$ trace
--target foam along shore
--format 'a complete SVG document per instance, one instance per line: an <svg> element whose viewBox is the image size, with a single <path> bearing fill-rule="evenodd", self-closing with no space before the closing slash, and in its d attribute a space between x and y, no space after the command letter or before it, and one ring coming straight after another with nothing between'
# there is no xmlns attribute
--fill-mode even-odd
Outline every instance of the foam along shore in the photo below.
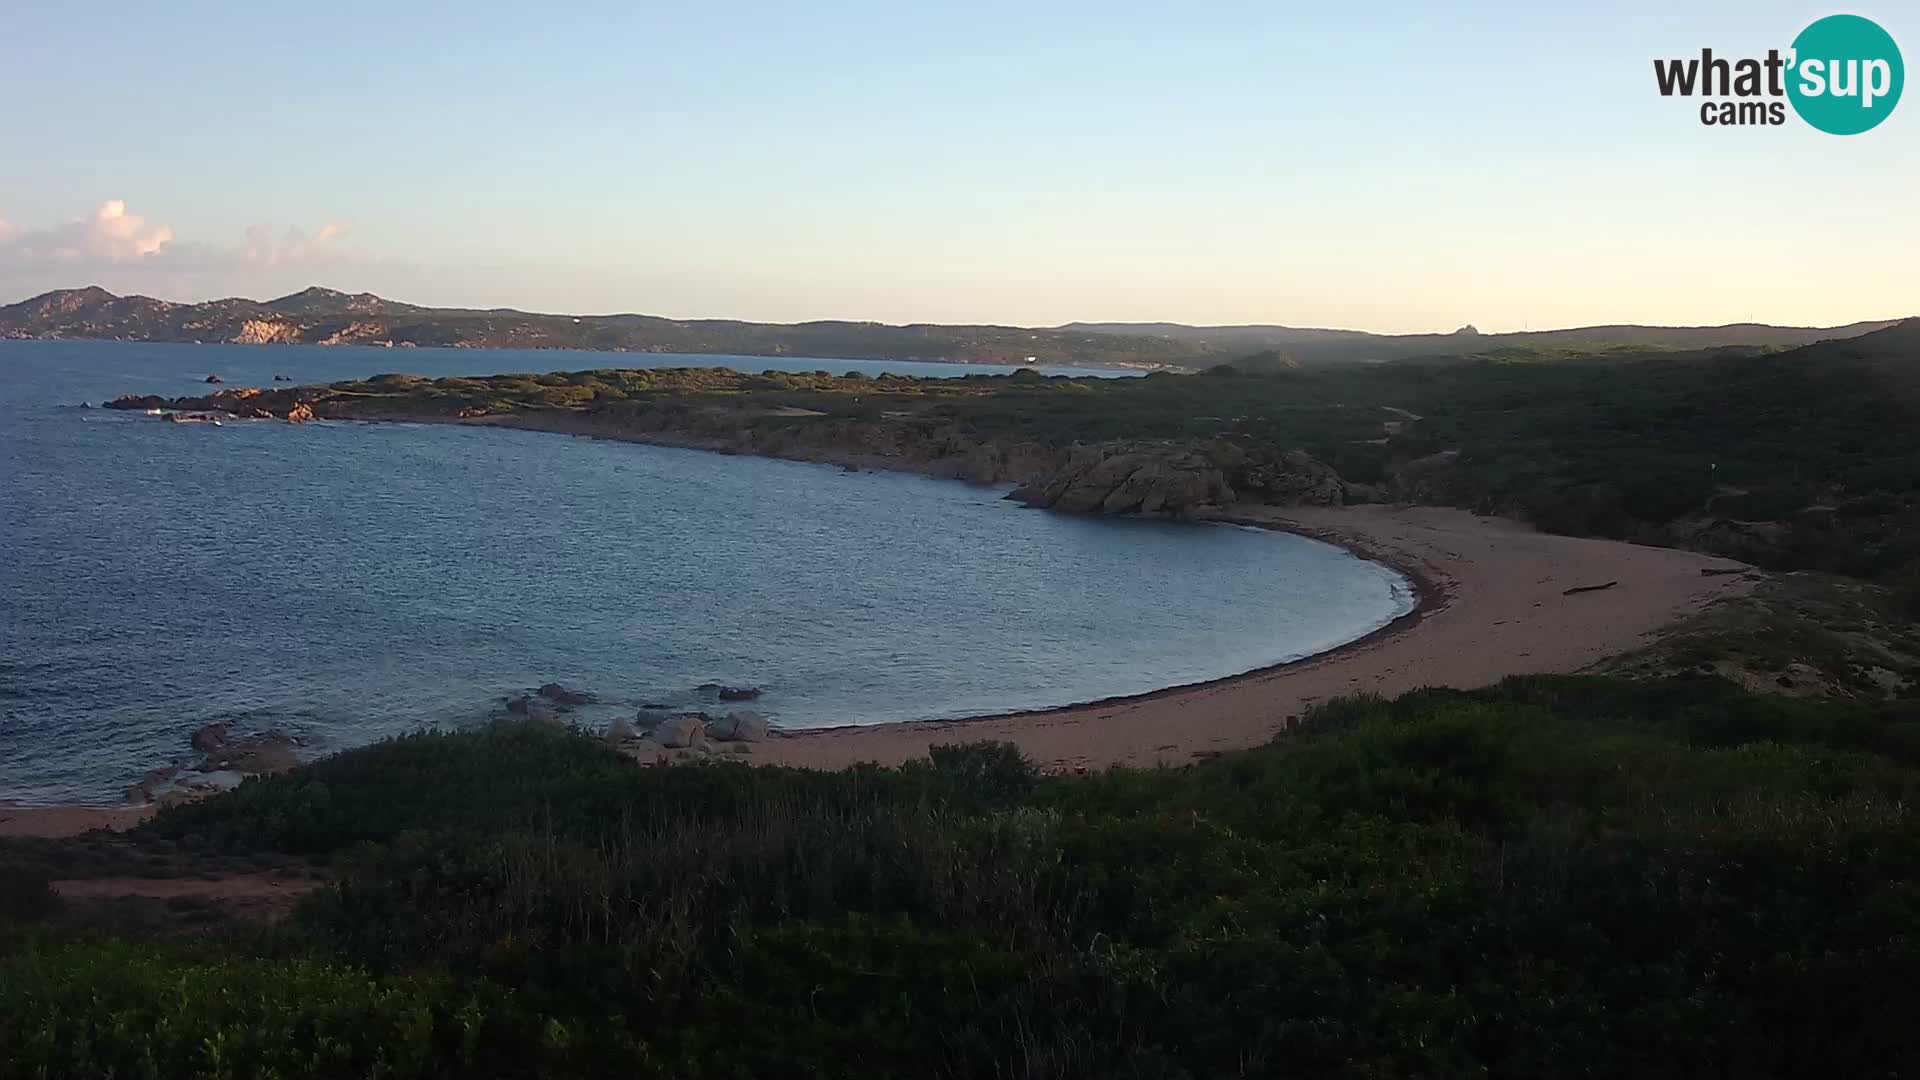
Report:
<svg viewBox="0 0 1920 1080"><path fill-rule="evenodd" d="M1424 687L1473 688L1511 675L1573 672L1645 643L1675 620L1752 586L1748 575L1705 575L1740 564L1688 551L1542 533L1522 523L1445 508L1384 506L1275 508L1238 506L1234 520L1311 535L1402 570L1419 584L1423 600L1417 609L1367 638L1304 660L1208 683L1082 705L958 721L919 721L788 733L756 748L754 761L831 769L861 762L893 764L923 755L932 744L989 740L1009 741L1046 769L1185 764L1212 754L1259 745L1282 733L1314 704L1357 692L1391 696Z"/></svg>

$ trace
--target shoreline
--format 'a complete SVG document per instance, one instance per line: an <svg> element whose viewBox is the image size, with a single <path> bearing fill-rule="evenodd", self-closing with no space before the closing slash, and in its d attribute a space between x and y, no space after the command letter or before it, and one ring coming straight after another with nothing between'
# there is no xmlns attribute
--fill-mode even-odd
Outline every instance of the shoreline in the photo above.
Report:
<svg viewBox="0 0 1920 1080"><path fill-rule="evenodd" d="M1391 696L1424 686L1485 686L1509 675L1574 671L1635 647L1693 609L1751 586L1751 574L1706 577L1698 571L1742 566L1730 560L1688 551L1542 533L1521 522L1438 507L1377 504L1331 508L1243 504L1205 522L1286 532L1334 546L1402 576L1414 591L1414 606L1374 630L1321 652L1214 679L1042 708L945 720L907 720L776 732L747 761L831 770L862 763L895 764L923 756L931 746L954 741L1010 741L1049 772L1109 767L1177 765L1265 742L1291 729L1308 708L1342 694L1368 692ZM19 806L0 801L0 836L65 836L95 828L127 829L153 815L159 804ZM749 453L714 441L511 421L508 417L395 417L353 418L365 422L429 423L517 429L733 454ZM1588 600L1545 587L1588 563L1587 577L1634 585L1619 573L1632 568L1640 586L1659 586L1621 609L1618 590ZM954 479L905 460L870 455L774 454L757 454L844 468L872 468ZM1579 618L1515 619L1513 591L1541 612L1555 593L1581 610ZM1436 633L1420 631L1444 619L1455 643L1436 649ZM1498 628L1535 623L1503 651ZM1502 602L1496 607L1471 602L1492 593ZM1540 600L1519 579L1544 572L1534 581Z"/></svg>
<svg viewBox="0 0 1920 1080"><path fill-rule="evenodd" d="M1023 718L1036 718L1082 710L1145 703L1258 677L1276 675L1298 666L1334 659L1346 651L1363 649L1394 635L1414 630L1422 620L1444 607L1451 598L1444 585L1430 580L1419 568L1401 566L1386 558L1378 558L1331 538L1275 524L1262 524L1222 518L1193 522L1197 525L1236 525L1296 536L1331 545L1358 559L1383 567L1406 579L1414 595L1414 606L1362 635L1307 655L1257 666L1242 672L1131 693L1119 694L1049 706L936 720L905 720L788 730L776 729L775 739L802 739L821 734L851 732L906 725L963 725Z"/></svg>
<svg viewBox="0 0 1920 1080"><path fill-rule="evenodd" d="M754 751L757 762L830 769L861 763L899 764L942 742L1010 741L1042 767L1054 771L1175 765L1261 744L1289 730L1314 705L1352 693L1398 694L1430 686L1469 689L1521 674L1571 673L1642 644L1688 613L1752 587L1752 574L1706 576L1700 570L1740 568L1733 560L1673 549L1542 533L1512 519L1486 518L1447 508L1379 505L1335 508L1242 507L1228 522L1275 529L1330 543L1409 577L1420 598L1413 610L1368 634L1321 653L1227 677L1077 704L946 721L906 721L783 732ZM1590 595L1565 593L1597 579L1617 581L1617 587Z"/></svg>

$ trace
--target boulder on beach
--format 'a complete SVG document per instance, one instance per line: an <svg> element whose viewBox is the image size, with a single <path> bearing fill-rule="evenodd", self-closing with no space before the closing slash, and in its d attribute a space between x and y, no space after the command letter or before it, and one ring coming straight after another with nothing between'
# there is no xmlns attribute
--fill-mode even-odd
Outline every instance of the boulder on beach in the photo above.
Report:
<svg viewBox="0 0 1920 1080"><path fill-rule="evenodd" d="M633 739L636 735L633 725L623 718L616 717L610 724L605 734L605 738L612 743L618 743Z"/></svg>
<svg viewBox="0 0 1920 1080"><path fill-rule="evenodd" d="M706 734L704 722L699 714L679 714L669 718L653 731L653 736L658 745L665 749L695 748L705 743Z"/></svg>
<svg viewBox="0 0 1920 1080"><path fill-rule="evenodd" d="M672 718L673 714L662 707L650 707L637 710L633 722L634 727L644 733L653 731Z"/></svg>
<svg viewBox="0 0 1920 1080"><path fill-rule="evenodd" d="M572 689L558 683L547 683L538 688L537 693L542 697L561 705L570 706L589 704L596 700L592 694Z"/></svg>
<svg viewBox="0 0 1920 1080"><path fill-rule="evenodd" d="M730 713L707 724L706 728L707 736L717 741L736 742L763 742L768 736L769 727L767 718L762 714L748 709Z"/></svg>

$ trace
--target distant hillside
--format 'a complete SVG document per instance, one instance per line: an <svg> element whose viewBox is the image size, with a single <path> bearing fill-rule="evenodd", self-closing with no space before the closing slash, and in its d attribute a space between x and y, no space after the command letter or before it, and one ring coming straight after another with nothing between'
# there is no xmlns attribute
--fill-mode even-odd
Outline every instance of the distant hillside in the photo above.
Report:
<svg viewBox="0 0 1920 1080"><path fill-rule="evenodd" d="M139 296L118 296L97 287L52 292L0 309L0 338L60 338L147 341L582 349L615 352L656 352L1002 363L1023 363L1029 356L1044 364L1157 366L1205 364L1229 357L1218 347L1143 336L995 326L889 325L868 322L824 321L785 325L726 320L676 320L636 314L577 316L530 313L507 309L480 310L419 307L374 296L314 288L265 302L234 298L188 305Z"/></svg>
<svg viewBox="0 0 1920 1080"><path fill-rule="evenodd" d="M1736 346L1783 348L1866 333L1891 323L1858 323L1832 328L1779 327L1754 324L1681 328L1610 326L1485 336L1469 327L1450 335L1379 335L1358 331L1259 326L1195 327L1169 323L1076 323L1050 328L827 321L775 324L728 320L678 320L638 314L572 316L499 309L430 308L316 287L265 302L236 298L186 304L88 287L47 293L0 309L0 338L58 338L144 341L476 347L974 362L1121 366L1204 367L1227 361L1253 368L1489 355L1506 352L1553 353L1689 349Z"/></svg>
<svg viewBox="0 0 1920 1080"><path fill-rule="evenodd" d="M1264 325L1193 326L1171 323L1071 323L1059 329L1134 337L1152 337L1198 349L1237 354L1253 366L1288 366L1498 354L1517 351L1537 353L1588 353L1621 350L1678 350L1731 347L1790 348L1824 340L1853 337L1895 325L1899 320L1858 322L1836 327L1789 327L1750 323L1703 327L1668 327L1613 325L1486 335L1469 326L1450 334L1380 335L1358 331Z"/></svg>

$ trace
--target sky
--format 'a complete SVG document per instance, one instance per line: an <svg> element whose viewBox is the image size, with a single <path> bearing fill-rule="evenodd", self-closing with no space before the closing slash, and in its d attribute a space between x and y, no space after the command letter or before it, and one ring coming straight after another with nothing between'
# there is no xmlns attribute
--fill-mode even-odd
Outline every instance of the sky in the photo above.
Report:
<svg viewBox="0 0 1920 1080"><path fill-rule="evenodd" d="M1652 59L1784 49L1808 22L1841 9L1873 18L1920 59L1920 3L1879 1L1843 9L1761 0L1719 4L1151 3L524 3L180 3L17 4L0 16L0 303L87 283L175 300L277 295L315 284L424 304L787 321L821 318L1049 325L1075 320L1271 323L1402 332L1523 329L1619 322L1828 324L1920 314L1920 99L1903 103L1873 132L1838 138L1805 126L1705 128L1696 102L1658 96Z"/></svg>

